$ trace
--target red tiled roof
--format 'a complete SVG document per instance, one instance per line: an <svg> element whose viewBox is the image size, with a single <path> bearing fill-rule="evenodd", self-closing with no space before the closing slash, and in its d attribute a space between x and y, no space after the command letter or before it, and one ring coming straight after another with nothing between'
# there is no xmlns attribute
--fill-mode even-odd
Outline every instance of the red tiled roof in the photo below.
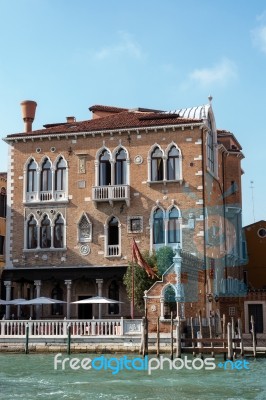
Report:
<svg viewBox="0 0 266 400"><path fill-rule="evenodd" d="M99 111L116 112L126 111L129 109L117 107L112 106L98 105L94 105L89 108L90 111Z"/></svg>
<svg viewBox="0 0 266 400"><path fill-rule="evenodd" d="M130 129L134 129L150 127L185 124L199 123L203 120L183 118L178 117L178 114L169 114L153 112L122 111L117 113L100 118L60 125L52 126L51 125L46 129L37 130L27 133L18 133L6 136L9 138L20 136L28 136L53 134L68 133L89 132L109 130Z"/></svg>

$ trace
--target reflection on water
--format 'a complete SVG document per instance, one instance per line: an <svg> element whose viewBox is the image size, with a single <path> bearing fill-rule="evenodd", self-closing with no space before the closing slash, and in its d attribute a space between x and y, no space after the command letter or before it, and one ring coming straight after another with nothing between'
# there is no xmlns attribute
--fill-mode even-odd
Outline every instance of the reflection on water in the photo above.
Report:
<svg viewBox="0 0 266 400"><path fill-rule="evenodd" d="M185 400L189 399L198 400L216 399L221 400L266 400L266 384L265 375L266 359L260 359L256 360L250 359L250 370L224 370L218 367L214 370L189 370L185 369L179 370L154 370L150 376L146 371L135 371L124 370L113 376L111 371L81 370L74 371L68 368L64 371L54 369L54 354L43 355L37 354L2 354L0 356L0 399L21 399L25 400L38 399L70 399L77 400L81 399L98 400L131 400L135 399L156 400L173 400L178 399ZM79 358L88 357L94 358L99 356L93 355L84 355L76 354L71 356ZM222 360L218 358L215 362L217 364ZM119 354L117 358L123 357Z"/></svg>

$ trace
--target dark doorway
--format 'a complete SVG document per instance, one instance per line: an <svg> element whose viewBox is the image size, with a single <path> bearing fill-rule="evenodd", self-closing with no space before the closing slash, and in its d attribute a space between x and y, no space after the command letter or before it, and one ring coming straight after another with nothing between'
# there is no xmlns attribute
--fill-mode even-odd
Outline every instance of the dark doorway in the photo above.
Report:
<svg viewBox="0 0 266 400"><path fill-rule="evenodd" d="M78 319L92 319L92 304L78 304ZM78 300L88 299L87 298L93 297L91 296L80 296L79 295Z"/></svg>
<svg viewBox="0 0 266 400"><path fill-rule="evenodd" d="M248 305L249 317L249 321L251 320L251 316L252 314L254 318L255 328L255 332L258 333L263 333L263 305L261 304L250 304Z"/></svg>

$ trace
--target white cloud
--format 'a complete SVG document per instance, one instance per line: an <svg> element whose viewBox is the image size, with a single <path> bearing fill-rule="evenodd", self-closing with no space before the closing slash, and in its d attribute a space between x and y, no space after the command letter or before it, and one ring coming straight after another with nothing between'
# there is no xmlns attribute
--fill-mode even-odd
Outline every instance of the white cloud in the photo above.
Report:
<svg viewBox="0 0 266 400"><path fill-rule="evenodd" d="M104 60L111 57L121 55L126 55L132 58L138 59L142 58L143 54L140 46L128 33L124 32L119 32L119 34L120 38L119 43L111 45L104 47L98 51L94 54L94 57L99 60Z"/></svg>
<svg viewBox="0 0 266 400"><path fill-rule="evenodd" d="M189 74L189 78L190 82L195 82L204 87L216 84L221 85L225 85L231 80L237 78L237 69L236 64L232 61L228 59L222 59L218 64L212 67L208 68L196 69Z"/></svg>
<svg viewBox="0 0 266 400"><path fill-rule="evenodd" d="M251 31L251 34L254 45L259 48L262 52L266 53L266 25L259 27Z"/></svg>

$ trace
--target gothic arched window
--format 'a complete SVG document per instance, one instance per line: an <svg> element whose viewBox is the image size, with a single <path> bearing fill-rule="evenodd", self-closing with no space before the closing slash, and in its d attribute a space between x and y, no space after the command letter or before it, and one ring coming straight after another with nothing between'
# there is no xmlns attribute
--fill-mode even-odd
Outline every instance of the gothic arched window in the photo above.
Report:
<svg viewBox="0 0 266 400"><path fill-rule="evenodd" d="M115 184L118 185L123 185L127 183L127 176L126 153L124 149L122 147L117 153L116 157L115 170Z"/></svg>
<svg viewBox="0 0 266 400"><path fill-rule="evenodd" d="M27 224L27 248L29 249L33 249L37 248L37 223L34 217L32 216L31 216Z"/></svg>
<svg viewBox="0 0 266 400"><path fill-rule="evenodd" d="M66 161L62 158L64 157L60 157L56 165L55 178L55 190L58 191L64 191L66 187Z"/></svg>
<svg viewBox="0 0 266 400"><path fill-rule="evenodd" d="M174 146L173 145L168 153L167 164L167 180L179 180L180 178L180 153L178 149Z"/></svg>
<svg viewBox="0 0 266 400"><path fill-rule="evenodd" d="M41 223L40 234L40 242L41 248L50 248L51 246L51 226L50 221L47 215L45 215Z"/></svg>
<svg viewBox="0 0 266 400"><path fill-rule="evenodd" d="M165 242L164 235L164 216L163 211L159 208L158 208L154 211L153 218L153 243L156 244L162 244Z"/></svg>
<svg viewBox="0 0 266 400"><path fill-rule="evenodd" d="M151 155L151 181L162 181L163 179L163 154L159 147L155 147Z"/></svg>
<svg viewBox="0 0 266 400"><path fill-rule="evenodd" d="M108 149L103 149L99 157L99 186L103 186L110 185L111 183L111 172L110 153L106 150Z"/></svg>
<svg viewBox="0 0 266 400"><path fill-rule="evenodd" d="M61 215L59 214L56 219L55 221L54 228L54 247L57 248L64 248L64 221Z"/></svg>
<svg viewBox="0 0 266 400"><path fill-rule="evenodd" d="M27 192L35 192L37 189L37 166L36 162L32 159L29 163L27 169Z"/></svg>

